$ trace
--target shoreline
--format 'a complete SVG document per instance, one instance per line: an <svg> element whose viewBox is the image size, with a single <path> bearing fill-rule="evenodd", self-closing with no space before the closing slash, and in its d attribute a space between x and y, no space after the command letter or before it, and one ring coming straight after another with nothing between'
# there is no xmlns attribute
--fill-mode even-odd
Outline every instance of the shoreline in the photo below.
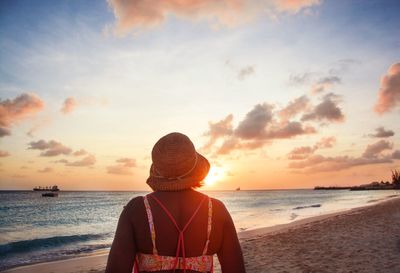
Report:
<svg viewBox="0 0 400 273"><path fill-rule="evenodd" d="M300 230L305 227L307 227L333 220L339 217L345 217L362 213L366 210L393 202L400 202L400 196L393 195L382 199L371 202L355 208L345 209L335 212L313 216L293 221L289 223L276 225L268 227L264 227L238 232L238 236L243 248L244 255L246 256L246 247L243 247L243 244L260 240L263 238L276 236L278 235ZM78 272L82 273L89 272L95 273L104 271L107 260L109 249L103 249L91 253L71 258L32 264L14 267L1 272L25 273L32 272L48 273L53 272L67 273ZM214 272L219 272L217 266Z"/></svg>
<svg viewBox="0 0 400 273"><path fill-rule="evenodd" d="M373 206L395 199L400 199L400 195L390 195L385 198L373 200L363 205L354 208L342 209L332 212L325 213L300 219L287 223L264 227L259 227L252 229L245 230L237 233L240 240L250 239L261 236L283 232L287 231L289 229L315 222L320 221L343 214L350 212L357 211L369 207Z"/></svg>

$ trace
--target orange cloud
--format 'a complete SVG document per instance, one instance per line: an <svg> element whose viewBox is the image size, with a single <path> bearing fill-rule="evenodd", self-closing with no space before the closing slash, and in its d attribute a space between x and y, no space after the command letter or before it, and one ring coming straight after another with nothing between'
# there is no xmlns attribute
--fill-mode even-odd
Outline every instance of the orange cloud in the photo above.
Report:
<svg viewBox="0 0 400 273"><path fill-rule="evenodd" d="M94 155L89 154L83 158L82 159L70 162L71 161L65 160L64 162L66 166L79 167L88 167L93 165L96 163L96 159Z"/></svg>
<svg viewBox="0 0 400 273"><path fill-rule="evenodd" d="M320 155L313 155L305 160L298 162L292 162L289 164L289 168L296 169L305 169L305 173L327 172L338 171L351 168L357 166L376 164L392 163L392 159L388 157L378 158L369 158L371 159L361 157L355 158L347 156L327 157Z"/></svg>
<svg viewBox="0 0 400 273"><path fill-rule="evenodd" d="M61 112L65 114L69 114L70 113L76 108L78 104L75 98L71 97L70 97L66 99L65 100L61 109Z"/></svg>
<svg viewBox="0 0 400 273"><path fill-rule="evenodd" d="M220 138L222 138L227 135L231 135L233 132L233 125L232 127L233 115L231 114L224 119L220 121L213 123L214 122L209 122L209 130L202 135L210 137L209 138L209 140L201 149L207 152L216 141Z"/></svg>
<svg viewBox="0 0 400 273"><path fill-rule="evenodd" d="M179 0L152 0L154 1L138 0L127 1L121 0L107 0L112 9L117 20L115 28L116 34L123 35L134 29L146 28L158 26L166 21L167 17L171 15L186 19L195 20L203 20L215 25L232 26L248 21L256 17L262 13L273 15L284 13L294 14L300 12L302 9L321 4L319 0L300 0L296 1L286 0L267 0L261 1L239 0L189 0L185 1Z"/></svg>
<svg viewBox="0 0 400 273"><path fill-rule="evenodd" d="M317 5L318 5L322 2L319 0L275 0L274 2L275 6L279 11L283 12L296 13L300 11L305 8L311 7Z"/></svg>
<svg viewBox="0 0 400 273"><path fill-rule="evenodd" d="M330 148L334 146L336 142L336 138L334 137L324 137L314 145L312 146L306 146L298 147L294 148L290 153L289 151L288 158L290 160L303 160L309 158L313 153L319 149L324 148Z"/></svg>
<svg viewBox="0 0 400 273"><path fill-rule="evenodd" d="M88 154L87 153L87 151L83 149L80 149L80 150L73 152L74 157L75 156L80 156Z"/></svg>
<svg viewBox="0 0 400 273"><path fill-rule="evenodd" d="M38 170L39 173L46 173L53 172L53 168L48 167Z"/></svg>
<svg viewBox="0 0 400 273"><path fill-rule="evenodd" d="M288 155L288 159L291 160L302 160L307 158L314 153L315 149L314 147L307 146L303 146L301 147L297 147L292 150Z"/></svg>
<svg viewBox="0 0 400 273"><path fill-rule="evenodd" d="M8 157L10 154L6 151L0 150L0 157Z"/></svg>
<svg viewBox="0 0 400 273"><path fill-rule="evenodd" d="M337 171L363 165L391 163L395 160L400 159L400 151L397 150L390 154L382 154L383 151L393 149L393 144L383 140L382 140L367 146L362 156L358 157L342 156L330 157L326 157L322 155L313 155L313 151L302 158L297 159L299 160L290 162L288 167L294 169L303 169L305 173L326 172Z"/></svg>
<svg viewBox="0 0 400 273"><path fill-rule="evenodd" d="M303 95L303 96L297 98L289 103L286 107L279 111L278 115L280 116L281 120L287 121L288 120L294 117L300 113L308 109L309 107L309 100L307 96Z"/></svg>
<svg viewBox="0 0 400 273"><path fill-rule="evenodd" d="M24 93L11 100L0 100L0 137L6 136L11 134L10 129L15 123L31 116L38 112L44 108L44 103L37 95Z"/></svg>
<svg viewBox="0 0 400 273"><path fill-rule="evenodd" d="M330 137L325 137L321 139L321 140L316 143L314 147L318 148L316 149L325 148L329 148L333 147L336 143L336 138L332 136Z"/></svg>
<svg viewBox="0 0 400 273"><path fill-rule="evenodd" d="M122 175L133 175L132 168L137 167L137 164L135 159L129 158L121 158L115 161L118 163L118 164L110 166L107 167L107 173L111 174Z"/></svg>
<svg viewBox="0 0 400 273"><path fill-rule="evenodd" d="M378 101L377 101L374 109L378 114L382 114L390 111L397 107L400 107L400 62L392 65L389 69L387 73L381 80L381 84L380 89L378 95Z"/></svg>

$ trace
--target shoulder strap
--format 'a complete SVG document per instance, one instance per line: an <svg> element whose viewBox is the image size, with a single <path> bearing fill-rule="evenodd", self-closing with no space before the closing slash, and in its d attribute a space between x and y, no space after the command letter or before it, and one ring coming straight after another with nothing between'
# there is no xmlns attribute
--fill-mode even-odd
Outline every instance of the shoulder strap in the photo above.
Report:
<svg viewBox="0 0 400 273"><path fill-rule="evenodd" d="M182 229L179 227L176 221L172 215L169 211L164 205L161 201L152 194L150 196L157 202L170 219L171 221L179 232L184 232L190 224L194 218L197 214L201 206L204 202L206 198L206 197L203 198L190 218Z"/></svg>
<svg viewBox="0 0 400 273"><path fill-rule="evenodd" d="M210 237L212 225L212 202L210 197L208 197L208 215L207 232L207 239L204 247L203 254L204 255L206 255L208 250L208 248L210 241Z"/></svg>
<svg viewBox="0 0 400 273"><path fill-rule="evenodd" d="M156 246L156 240L155 242L156 236L155 229L152 214L151 209L146 195L143 198L147 216L149 225L151 238L153 247L153 253L154 255L158 255L158 252Z"/></svg>

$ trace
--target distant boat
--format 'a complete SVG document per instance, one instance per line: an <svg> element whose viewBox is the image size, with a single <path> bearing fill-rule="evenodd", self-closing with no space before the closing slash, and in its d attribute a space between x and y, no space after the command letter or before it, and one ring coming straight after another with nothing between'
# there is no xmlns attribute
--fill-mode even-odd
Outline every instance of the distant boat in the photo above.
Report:
<svg viewBox="0 0 400 273"><path fill-rule="evenodd" d="M33 188L33 191L50 191L55 192L59 191L59 189L57 185L53 185L55 186L49 187L50 186L42 187L40 186Z"/></svg>
<svg viewBox="0 0 400 273"><path fill-rule="evenodd" d="M235 191L240 191L240 187L239 187L235 189L237 190Z"/></svg>
<svg viewBox="0 0 400 273"><path fill-rule="evenodd" d="M45 192L47 193L43 193L42 196L43 197L58 197L58 193L52 192Z"/></svg>

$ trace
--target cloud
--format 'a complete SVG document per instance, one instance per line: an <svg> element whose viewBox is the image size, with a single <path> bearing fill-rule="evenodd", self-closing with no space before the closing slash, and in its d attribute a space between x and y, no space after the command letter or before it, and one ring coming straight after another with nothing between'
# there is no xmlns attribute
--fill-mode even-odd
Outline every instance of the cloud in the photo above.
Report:
<svg viewBox="0 0 400 273"><path fill-rule="evenodd" d="M53 172L53 168L49 167L44 168L37 171L40 173L46 173Z"/></svg>
<svg viewBox="0 0 400 273"><path fill-rule="evenodd" d="M44 103L37 95L33 94L24 93L11 100L10 99L4 100L0 100L0 138L11 134L10 129L15 123L24 119L28 118L33 115L40 111L44 108Z"/></svg>
<svg viewBox="0 0 400 273"><path fill-rule="evenodd" d="M304 73L298 74L291 74L289 78L289 83L293 85L301 85L309 82L313 76L314 73L308 72Z"/></svg>
<svg viewBox="0 0 400 273"><path fill-rule="evenodd" d="M276 16L282 14L293 14L301 12L304 9L321 4L319 0L301 0L297 1L287 0L264 0L260 1L242 0L226 0L216 1L212 0L192 1L170 0L155 0L153 1L139 0L126 1L122 0L107 0L113 11L116 18L115 28L114 30L117 35L125 35L133 30L146 29L158 26L164 23L170 15L184 19L205 21L214 26L234 26L248 21L258 16L262 13Z"/></svg>
<svg viewBox="0 0 400 273"><path fill-rule="evenodd" d="M378 138L385 138L390 137L395 135L394 131L390 130L385 130L385 128L383 127L379 127L374 130L377 131L373 134L369 134L368 136Z"/></svg>
<svg viewBox="0 0 400 273"><path fill-rule="evenodd" d="M336 143L336 138L333 136L329 137L325 137L323 138L315 144L315 147L318 149L325 148L329 148L333 147Z"/></svg>
<svg viewBox="0 0 400 273"><path fill-rule="evenodd" d="M40 128L40 125L34 125L27 133L26 131L26 135L32 138L35 136L35 132Z"/></svg>
<svg viewBox="0 0 400 273"><path fill-rule="evenodd" d="M240 147L240 143L238 138L232 137L227 139L226 139L218 149L216 153L219 155L224 155L228 154L232 151Z"/></svg>
<svg viewBox="0 0 400 273"><path fill-rule="evenodd" d="M400 63L396 63L391 66L388 71L386 75L382 77L381 82L380 89L378 93L378 101L376 102L374 110L379 114L381 114L392 111L394 109L400 107Z"/></svg>
<svg viewBox="0 0 400 273"><path fill-rule="evenodd" d="M346 73L353 66L361 64L361 61L356 59L341 59L337 61L336 61L334 65L329 70L329 74L332 75L342 75Z"/></svg>
<svg viewBox="0 0 400 273"><path fill-rule="evenodd" d="M290 151L287 156L289 160L303 160L308 158L312 155L319 149L326 148L330 148L334 146L336 142L336 138L334 137L325 137L312 146L307 146L297 147Z"/></svg>
<svg viewBox="0 0 400 273"><path fill-rule="evenodd" d="M221 155L225 155L235 150L241 149L244 150L254 150L262 147L270 141L267 140L259 139L247 141L246 140L242 140L236 137L231 137L226 139L225 139L221 146L217 149L216 154Z"/></svg>
<svg viewBox="0 0 400 273"><path fill-rule="evenodd" d="M0 151L0 157L6 157L10 156L9 152L1 150Z"/></svg>
<svg viewBox="0 0 400 273"><path fill-rule="evenodd" d="M300 113L308 109L309 105L309 100L307 96L303 95L304 96L299 97L292 101L285 107L278 112L279 117L280 115L281 120L285 120L286 121L294 117Z"/></svg>
<svg viewBox="0 0 400 273"><path fill-rule="evenodd" d="M389 157L379 158L361 158L363 157L355 158L347 156L327 157L320 155L314 155L302 161L294 161L289 163L289 168L296 169L306 169L305 171L306 173L325 172L339 171L345 169L351 168L357 166L376 164L391 163L392 161Z"/></svg>
<svg viewBox="0 0 400 273"><path fill-rule="evenodd" d="M265 135L267 139L282 139L291 138L299 135L303 135L312 134L316 133L316 129L314 127L310 126L303 126L303 124L299 122L295 121L290 121L292 122L283 123L279 123L276 127L276 125L272 126L266 131L266 135Z"/></svg>
<svg viewBox="0 0 400 273"><path fill-rule="evenodd" d="M343 122L345 118L344 115L338 105L339 101L339 97L331 92L323 97L322 102L315 106L311 112L304 114L301 120L304 121L308 121L312 120L317 121L323 121L325 120L335 122Z"/></svg>
<svg viewBox="0 0 400 273"><path fill-rule="evenodd" d="M59 160L53 161L54 163L58 163L67 164L69 161L65 159L61 159Z"/></svg>
<svg viewBox="0 0 400 273"><path fill-rule="evenodd" d="M273 106L269 104L263 103L265 104L259 104L255 105L251 111L247 113L245 119L239 123L238 127L235 130L235 135L243 139L261 138L265 136L265 128L268 123L272 120L272 112Z"/></svg>
<svg viewBox="0 0 400 273"><path fill-rule="evenodd" d="M302 9L311 7L315 5L318 5L322 2L319 0L276 0L272 2L274 2L276 9L280 11L281 12L285 12L294 14L297 13L302 10Z"/></svg>
<svg viewBox="0 0 400 273"><path fill-rule="evenodd" d="M368 145L362 156L365 158L375 158L380 155L381 152L385 150L391 150L393 147L393 143L391 143L385 140L381 140L373 144Z"/></svg>
<svg viewBox="0 0 400 273"><path fill-rule="evenodd" d="M42 156L47 157L51 157L61 155L68 155L72 152L71 148L67 147L61 143L53 140L48 141L42 140L38 140L40 141L32 142L28 143L29 147L28 149L36 150L40 150L44 151L39 155Z"/></svg>
<svg viewBox="0 0 400 273"><path fill-rule="evenodd" d="M298 147L294 148L290 153L289 151L288 158L290 160L302 160L307 158L314 153L315 149L314 147L306 146L301 146L303 147Z"/></svg>
<svg viewBox="0 0 400 273"><path fill-rule="evenodd" d="M71 97L68 97L64 102L62 106L61 111L64 114L68 114L72 112L76 108L78 104L75 98Z"/></svg>
<svg viewBox="0 0 400 273"><path fill-rule="evenodd" d="M85 150L83 149L79 149L81 150L78 150L72 153L72 155L76 156L80 156L88 154L89 153Z"/></svg>
<svg viewBox="0 0 400 273"><path fill-rule="evenodd" d="M43 118L43 117L38 121L39 120L35 120L34 124L32 124L30 129L26 132L26 135L32 138L35 137L36 132L40 129L46 126L48 126L50 125L52 121L50 117L47 117Z"/></svg>
<svg viewBox="0 0 400 273"><path fill-rule="evenodd" d="M116 160L116 164L117 162L118 164L110 166L107 167L107 173L111 174L122 175L133 175L132 168L138 167L135 159L129 158L121 158Z"/></svg>
<svg viewBox="0 0 400 273"><path fill-rule="evenodd" d="M65 163L66 166L79 167L88 167L93 165L96 163L96 159L94 155L90 154L88 154L88 155L81 159L76 161L73 161L63 160L63 162L59 161L61 163Z"/></svg>
<svg viewBox="0 0 400 273"><path fill-rule="evenodd" d="M0 137L2 137L6 136L11 135L11 131L9 129L2 127L0 127Z"/></svg>
<svg viewBox="0 0 400 273"><path fill-rule="evenodd" d="M240 121L237 127L233 129L232 122L233 116L229 115L225 119L215 123L209 122L209 129L204 135L210 137L206 145L207 151L215 144L218 139L222 139L222 143L220 147L216 149L216 154L229 154L231 151L240 149L247 150L252 150L260 148L274 140L279 139L285 139L303 135L312 134L316 133L316 129L309 125L297 121L277 120L278 115L288 115L290 114L282 114L282 110L278 110L274 112L274 106L270 104L264 103L255 105L246 115L244 119ZM293 110L290 115L293 114Z"/></svg>
<svg viewBox="0 0 400 273"><path fill-rule="evenodd" d="M319 79L311 88L311 93L314 94L320 93L323 92L337 84L339 84L341 83L341 79L337 76L330 76L328 77L324 77Z"/></svg>
<svg viewBox="0 0 400 273"><path fill-rule="evenodd" d="M255 73L255 70L253 66L247 66L243 68L238 72L237 78L240 80L243 80L249 76Z"/></svg>
<svg viewBox="0 0 400 273"><path fill-rule="evenodd" d="M209 137L209 141L202 147L202 150L207 151L209 150L211 146L215 144L216 141L220 138L225 136L230 135L233 133L233 129L232 125L233 115L231 114L219 121L214 123L210 121L209 124L209 130L202 135L207 136Z"/></svg>
<svg viewBox="0 0 400 273"><path fill-rule="evenodd" d="M362 155L358 157L342 156L326 157L322 155L314 155L312 151L302 158L300 158L296 161L291 161L288 166L290 169L303 169L305 173L326 172L337 171L350 168L357 166L376 164L392 163L393 160L400 159L400 151L397 150L390 154L382 154L383 151L393 149L393 144L383 140L378 141L378 142L368 145Z"/></svg>
<svg viewBox="0 0 400 273"><path fill-rule="evenodd" d="M392 158L395 159L399 159L400 161L400 150L397 150L392 153Z"/></svg>
<svg viewBox="0 0 400 273"><path fill-rule="evenodd" d="M118 163L119 163L125 167L137 167L137 164L135 159L129 158L121 158L115 161Z"/></svg>
<svg viewBox="0 0 400 273"><path fill-rule="evenodd" d="M26 175L15 174L11 176L14 178L19 179L23 179L27 177Z"/></svg>

